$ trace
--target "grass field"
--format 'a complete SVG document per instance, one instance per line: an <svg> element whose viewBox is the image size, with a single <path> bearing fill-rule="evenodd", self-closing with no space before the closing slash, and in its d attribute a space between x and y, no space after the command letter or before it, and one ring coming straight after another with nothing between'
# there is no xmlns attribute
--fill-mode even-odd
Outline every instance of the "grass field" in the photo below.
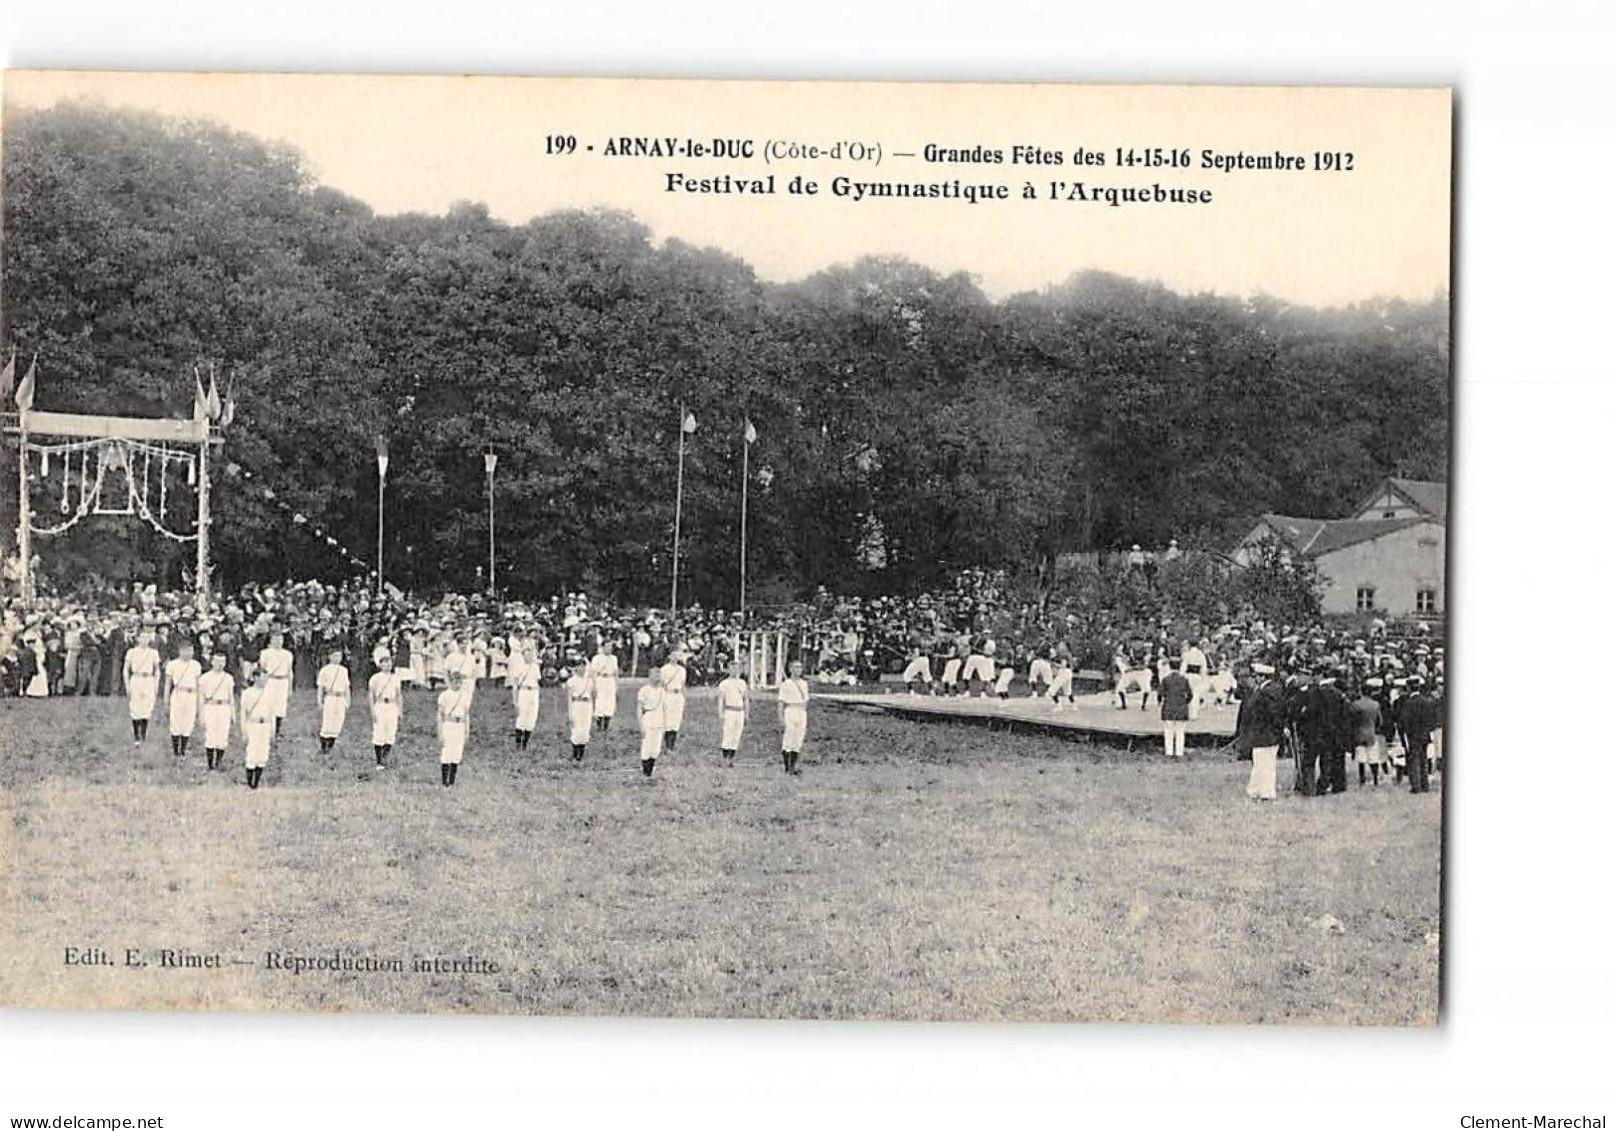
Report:
<svg viewBox="0 0 1616 1131"><path fill-rule="evenodd" d="M694 693L679 748L647 783L638 773L632 733L598 735L583 766L568 761L555 692L547 690L532 750L511 747L505 693L484 690L458 785L440 786L427 696L412 692L392 772L372 772L367 716L357 710L331 758L317 755L313 702L301 695L260 790L242 785L239 733L225 773L207 773L200 751L173 759L161 715L145 747L132 748L121 700L0 702L0 997L8 1004L73 1007L471 1011L743 1017L1431 1024L1438 1009L1440 798L1388 787L1258 806L1242 796L1246 765L1207 754L1180 765L1056 739L815 709L801 778L781 774L772 704L759 703L738 765L719 765L712 699ZM291 971L266 964L268 953L401 959L405 971ZM498 973L415 972L416 956L498 964ZM160 949L221 956L219 969L162 968ZM66 965L67 947L104 949L113 966Z"/></svg>

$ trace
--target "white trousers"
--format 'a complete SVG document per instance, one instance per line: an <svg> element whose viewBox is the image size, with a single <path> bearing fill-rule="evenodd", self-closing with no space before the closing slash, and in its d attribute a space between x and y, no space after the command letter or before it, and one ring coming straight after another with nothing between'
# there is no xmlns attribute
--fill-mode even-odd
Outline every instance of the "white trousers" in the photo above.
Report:
<svg viewBox="0 0 1616 1131"><path fill-rule="evenodd" d="M441 764L459 764L463 758L467 737L467 722L444 720L441 724L442 731L440 760Z"/></svg>
<svg viewBox="0 0 1616 1131"><path fill-rule="evenodd" d="M905 684L918 681L928 684L932 683L932 676L929 658L922 656L911 660L903 672L902 679Z"/></svg>
<svg viewBox="0 0 1616 1131"><path fill-rule="evenodd" d="M327 696L321 711L320 738L334 738L339 737L343 728L349 705L348 697Z"/></svg>
<svg viewBox="0 0 1616 1131"><path fill-rule="evenodd" d="M653 724L647 725L642 720L641 738L639 756L641 761L646 761L658 757L662 750L664 729Z"/></svg>
<svg viewBox="0 0 1616 1131"><path fill-rule="evenodd" d="M807 709L800 707L787 707L783 713L783 727L782 750L789 752L801 752L805 737L807 720Z"/></svg>
<svg viewBox="0 0 1616 1131"><path fill-rule="evenodd" d="M521 687L514 694L515 715L514 730L531 731L535 728L538 717L540 693L538 687Z"/></svg>
<svg viewBox="0 0 1616 1131"><path fill-rule="evenodd" d="M372 713L372 746L392 745L396 740L400 719L400 709L398 703L381 703L374 705Z"/></svg>
<svg viewBox="0 0 1616 1131"><path fill-rule="evenodd" d="M618 692L616 679L611 677L597 677L594 683L593 715L597 718L614 718L616 713Z"/></svg>
<svg viewBox="0 0 1616 1131"><path fill-rule="evenodd" d="M589 741L593 725L593 714L591 701L588 697L569 701L568 710L570 741L572 745L586 745Z"/></svg>
<svg viewBox="0 0 1616 1131"><path fill-rule="evenodd" d="M681 729L685 705L685 698L683 693L669 691L664 698L664 729L677 733Z"/></svg>
<svg viewBox="0 0 1616 1131"><path fill-rule="evenodd" d="M135 675L128 682L128 698L130 718L134 720L150 720L155 707L158 688L157 677ZM38 679L44 680L42 671Z"/></svg>
<svg viewBox="0 0 1616 1131"><path fill-rule="evenodd" d="M274 734L274 725L273 718L258 720L249 720L243 728L246 740L244 762L246 768L262 768L267 765Z"/></svg>
<svg viewBox="0 0 1616 1131"><path fill-rule="evenodd" d="M168 705L169 709L170 735L190 737L194 731L197 716L198 698L196 690L178 689L171 692Z"/></svg>
<svg viewBox="0 0 1616 1131"><path fill-rule="evenodd" d="M993 659L977 653L967 658L961 677L964 681L969 681L974 678L979 678L988 683L994 682L995 670Z"/></svg>
<svg viewBox="0 0 1616 1131"><path fill-rule="evenodd" d="M1187 727L1187 722L1183 720L1163 720L1164 747L1166 756L1170 758L1180 758L1185 756L1185 742Z"/></svg>
<svg viewBox="0 0 1616 1131"><path fill-rule="evenodd" d="M207 749L222 750L228 746L232 720L232 712L228 704L203 705L201 714L204 731L204 744Z"/></svg>
<svg viewBox="0 0 1616 1131"><path fill-rule="evenodd" d="M1248 798L1264 800L1275 800L1277 796L1277 767L1278 745L1273 746L1259 747L1253 748L1253 763L1246 791Z"/></svg>
<svg viewBox="0 0 1616 1131"><path fill-rule="evenodd" d="M738 749L744 729L745 715L742 711L724 710L723 715L721 749L733 751Z"/></svg>
<svg viewBox="0 0 1616 1131"><path fill-rule="evenodd" d="M1031 661L1028 679L1033 688L1033 693L1037 694L1040 689L1048 686L1053 681L1053 667L1049 660L1041 658L1036 658Z"/></svg>

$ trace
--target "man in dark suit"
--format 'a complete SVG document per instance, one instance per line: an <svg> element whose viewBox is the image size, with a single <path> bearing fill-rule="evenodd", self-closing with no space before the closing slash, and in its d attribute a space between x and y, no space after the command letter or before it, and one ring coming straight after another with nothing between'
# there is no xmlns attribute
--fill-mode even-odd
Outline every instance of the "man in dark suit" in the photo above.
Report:
<svg viewBox="0 0 1616 1131"><path fill-rule="evenodd" d="M1346 776L1346 756L1353 743L1355 728L1355 715L1350 701L1337 684L1342 676L1340 672L1320 680L1317 692L1319 715L1319 769L1318 794L1345 792L1347 787Z"/></svg>
<svg viewBox="0 0 1616 1131"><path fill-rule="evenodd" d="M1177 657L1169 659L1170 671L1161 678L1158 693L1164 737L1165 755L1170 758L1183 758L1185 754L1185 741L1191 702L1194 696L1194 690L1188 679L1180 670L1181 661Z"/></svg>
<svg viewBox="0 0 1616 1131"><path fill-rule="evenodd" d="M1294 790L1306 796L1315 796L1318 792L1318 767L1321 754L1325 746L1326 704L1318 682L1309 674L1304 675L1287 700L1287 718L1296 740Z"/></svg>
<svg viewBox="0 0 1616 1131"><path fill-rule="evenodd" d="M1243 727L1240 741L1251 746L1253 764L1246 791L1248 797L1257 800L1275 801L1277 794L1277 759L1281 736L1286 724L1285 691L1275 677L1275 669L1265 661L1252 664L1252 671L1260 681L1242 712Z"/></svg>
<svg viewBox="0 0 1616 1131"><path fill-rule="evenodd" d="M1435 700L1425 693L1422 678L1409 677L1408 684L1410 693L1401 706L1400 720L1406 751L1406 763L1411 793L1429 792L1427 749L1433 732L1442 722L1440 710Z"/></svg>

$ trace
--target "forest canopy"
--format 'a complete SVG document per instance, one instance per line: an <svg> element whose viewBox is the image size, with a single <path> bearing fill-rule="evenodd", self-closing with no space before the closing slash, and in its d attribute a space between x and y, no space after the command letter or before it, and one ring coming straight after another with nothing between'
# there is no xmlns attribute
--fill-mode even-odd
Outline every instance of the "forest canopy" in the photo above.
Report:
<svg viewBox="0 0 1616 1131"><path fill-rule="evenodd" d="M1060 552L1179 541L1227 547L1259 512L1343 515L1385 474L1444 480L1448 461L1448 297L1311 310L1268 297L1176 293L1163 286L1087 269L1042 291L991 300L972 278L876 255L785 284L764 281L738 256L654 236L630 214L568 210L509 225L468 201L441 215L384 215L315 181L299 153L211 124L66 103L48 110L8 110L4 148L3 343L38 361L40 409L188 416L197 365L215 364L238 404L224 454L368 562L374 558L377 435L389 441L388 577L406 588L469 588L487 552L482 452L495 445L500 587L521 596L579 587L628 600L656 598L667 586L680 404L700 425L688 439L681 592L720 603L734 588L744 418L753 421L748 552L757 600L786 600L814 590L910 592L962 567L1029 567ZM351 568L257 493L216 477L214 547L222 581L343 574ZM132 525L101 518L41 547L52 572L95 560L102 572L177 580L186 550ZM9 538L16 498L2 491Z"/></svg>

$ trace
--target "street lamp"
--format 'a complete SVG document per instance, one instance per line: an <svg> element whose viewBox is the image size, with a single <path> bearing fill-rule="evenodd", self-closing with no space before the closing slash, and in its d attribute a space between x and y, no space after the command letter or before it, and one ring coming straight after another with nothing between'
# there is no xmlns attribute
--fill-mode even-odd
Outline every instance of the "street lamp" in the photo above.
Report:
<svg viewBox="0 0 1616 1131"><path fill-rule="evenodd" d="M489 591L491 595L497 592L495 581L495 527L494 504L494 475L498 459L497 453L490 447L484 454L484 464L487 481L488 507L488 573Z"/></svg>

